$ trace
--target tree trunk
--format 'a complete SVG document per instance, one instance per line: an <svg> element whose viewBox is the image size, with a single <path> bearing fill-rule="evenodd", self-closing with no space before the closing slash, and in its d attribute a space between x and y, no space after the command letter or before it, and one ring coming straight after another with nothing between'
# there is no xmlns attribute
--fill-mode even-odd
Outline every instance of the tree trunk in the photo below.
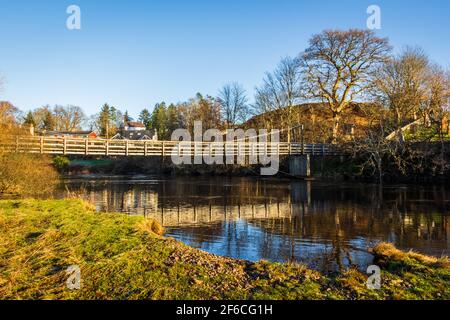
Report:
<svg viewBox="0 0 450 320"><path fill-rule="evenodd" d="M291 143L291 128L292 127L288 126L287 131L287 143Z"/></svg>
<svg viewBox="0 0 450 320"><path fill-rule="evenodd" d="M444 134L442 128L442 119L439 124L439 133L441 150L440 154L441 160L440 158L441 163L440 170L440 174L443 175L445 171L446 164L445 151Z"/></svg>
<svg viewBox="0 0 450 320"><path fill-rule="evenodd" d="M379 156L376 157L377 164L377 168L379 177L378 178L379 185L381 186L383 182L383 173L382 162L382 158Z"/></svg>
<svg viewBox="0 0 450 320"><path fill-rule="evenodd" d="M332 142L333 144L337 144L337 140L339 135L340 115L336 113L334 113L333 116L333 125L332 138Z"/></svg>
<svg viewBox="0 0 450 320"><path fill-rule="evenodd" d="M401 114L399 110L396 110L396 118L397 132L396 130L397 141L403 150L404 142L404 138L402 128L402 119Z"/></svg>

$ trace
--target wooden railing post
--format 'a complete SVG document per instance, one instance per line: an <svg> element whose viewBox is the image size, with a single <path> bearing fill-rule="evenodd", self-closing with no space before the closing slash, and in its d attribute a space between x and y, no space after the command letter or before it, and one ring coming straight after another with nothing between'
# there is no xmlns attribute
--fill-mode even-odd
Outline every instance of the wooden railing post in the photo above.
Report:
<svg viewBox="0 0 450 320"><path fill-rule="evenodd" d="M301 131L301 153L303 156L304 152L304 126L303 123L300 127Z"/></svg>
<svg viewBox="0 0 450 320"><path fill-rule="evenodd" d="M92 139L86 138L82 139L58 138L46 138L43 136L32 138L32 143L28 143L27 140L19 136L14 136L10 138L8 145L10 152L40 152L40 154L49 153L54 153L67 155L74 152L83 154L83 147L86 157L91 152L95 154L103 154L107 156L114 155L123 155L128 156L132 155L159 156L165 157L169 155L176 154L174 148L178 148L178 155L180 158L183 152L182 147L183 141L174 142L172 141L131 141L127 140L114 142L116 141L101 139ZM333 154L336 154L336 150L330 146L324 143L316 144L309 144L294 142L266 142L236 142L230 143L224 142L220 143L206 142L201 144L198 142L189 142L189 154L194 157L199 147L201 157L207 155L211 157L215 152L219 152L218 148L222 148L221 153L225 156L249 157L254 156L260 153L265 154L291 155L309 154L313 156ZM88 144L93 143L92 149ZM117 147L119 150L113 149Z"/></svg>
<svg viewBox="0 0 450 320"><path fill-rule="evenodd" d="M43 154L44 152L44 138L42 135L40 138L40 154Z"/></svg>

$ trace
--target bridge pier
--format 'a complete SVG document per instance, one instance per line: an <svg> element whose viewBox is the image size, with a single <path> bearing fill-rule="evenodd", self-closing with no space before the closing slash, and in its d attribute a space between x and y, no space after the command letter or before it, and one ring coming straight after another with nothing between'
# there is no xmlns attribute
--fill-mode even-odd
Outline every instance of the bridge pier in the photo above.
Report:
<svg viewBox="0 0 450 320"><path fill-rule="evenodd" d="M293 204L302 204L311 205L311 181L294 181L290 183L291 202Z"/></svg>
<svg viewBox="0 0 450 320"><path fill-rule="evenodd" d="M310 178L311 176L310 156L309 154L305 154L303 155L291 155L288 160L289 162L289 172L292 176L300 178Z"/></svg>

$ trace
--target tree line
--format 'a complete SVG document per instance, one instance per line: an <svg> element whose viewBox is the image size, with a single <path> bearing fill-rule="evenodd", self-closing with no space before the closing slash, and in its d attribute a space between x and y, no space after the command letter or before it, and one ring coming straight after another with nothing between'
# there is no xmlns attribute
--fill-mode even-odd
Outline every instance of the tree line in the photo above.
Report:
<svg viewBox="0 0 450 320"><path fill-rule="evenodd" d="M307 48L294 57L284 57L272 72L267 72L260 85L255 88L255 96L251 104L243 86L235 81L222 87L215 96L198 94L184 102L173 104L157 103L152 110L145 108L134 119L126 110L123 114L120 108L104 104L98 113L88 118L78 106L45 106L29 112L20 118L22 122L33 125L42 130L63 130L70 131L86 127L99 132L101 136L111 137L125 121L135 120L143 122L148 129L155 129L160 139L170 139L172 131L178 128L186 128L192 130L194 121L203 121L203 128L219 128L224 129L254 125L269 129L276 128L282 130L282 139L291 142L294 129L303 123L307 129L314 127L312 138L320 135L323 141L337 144L343 141L344 125L349 122L349 115L357 104L366 122L358 129L360 134L353 138L353 150L367 153L368 164L381 172L380 166L387 153L393 156L392 150L403 159L409 138L421 142L440 141L442 145L441 156L443 160L448 132L443 125L448 118L450 95L450 80L449 71L433 62L421 48L407 47L395 54L387 38L378 37L372 30L326 30L311 37ZM405 126L415 121L424 129L414 137L408 136ZM393 139L385 139L394 133ZM308 104L308 108L298 108Z"/></svg>
<svg viewBox="0 0 450 320"><path fill-rule="evenodd" d="M328 122L330 126L329 139L335 143L339 139L342 119L347 109L355 103L371 103L383 108L392 120L391 126L401 134L400 130L407 122L422 117L434 117L448 110L448 85L449 71L431 62L421 48L406 48L400 54L394 55L388 39L377 37L373 31L352 29L347 31L327 30L311 37L308 47L296 56L283 58L273 71L266 73L261 84L255 88L254 102L250 103L246 92L242 85L236 82L232 82L222 87L215 96L198 94L184 102L175 104L157 103L152 110L145 108L137 115L136 120L142 121L148 129L155 129L160 137L169 138L172 130L179 127L191 128L194 120L202 121L205 127L217 127L225 129L239 126L251 117L276 111L282 116L276 123L270 118L265 119L262 125L271 128L275 126L286 131L286 137L289 141L291 129L296 125L295 108L302 103L320 103L327 107L331 117ZM45 130L64 130L69 131L87 127L97 130L104 136L113 134L123 122L133 118L116 107L105 104L96 115L87 118L82 109L76 106L45 106L29 112L23 117L23 122Z"/></svg>

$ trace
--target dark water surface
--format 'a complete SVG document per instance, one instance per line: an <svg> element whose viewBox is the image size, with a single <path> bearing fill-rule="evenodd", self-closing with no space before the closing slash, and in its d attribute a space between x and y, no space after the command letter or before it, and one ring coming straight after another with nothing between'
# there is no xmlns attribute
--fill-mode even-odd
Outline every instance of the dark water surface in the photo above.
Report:
<svg viewBox="0 0 450 320"><path fill-rule="evenodd" d="M450 255L450 188L446 186L386 186L380 190L377 185L363 184L330 184L319 182L305 182L275 179L241 178L206 178L200 177L178 178L167 178L136 176L130 177L70 179L65 182L69 190L78 192L95 204L100 211L115 211L155 218L165 227L167 236L173 237L189 245L215 254L256 261L263 259L274 261L298 261L321 271L332 271L353 265L363 269L372 263L372 257L367 249L380 241L392 242L401 249L411 249L435 256Z"/></svg>

